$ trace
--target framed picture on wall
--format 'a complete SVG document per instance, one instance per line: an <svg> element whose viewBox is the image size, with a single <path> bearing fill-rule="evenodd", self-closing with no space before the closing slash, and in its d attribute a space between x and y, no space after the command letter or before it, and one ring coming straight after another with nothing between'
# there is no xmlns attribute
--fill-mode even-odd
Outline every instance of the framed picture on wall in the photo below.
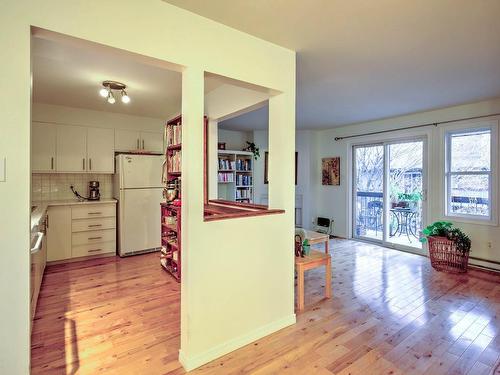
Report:
<svg viewBox="0 0 500 375"><path fill-rule="evenodd" d="M268 184L269 183L268 178L268 151L266 151L264 157L264 184ZM297 180L298 172L297 174L298 168L298 152L295 152L295 185L297 185Z"/></svg>
<svg viewBox="0 0 500 375"><path fill-rule="evenodd" d="M340 186L340 157L332 157L330 158L322 158L322 185L327 185Z"/></svg>

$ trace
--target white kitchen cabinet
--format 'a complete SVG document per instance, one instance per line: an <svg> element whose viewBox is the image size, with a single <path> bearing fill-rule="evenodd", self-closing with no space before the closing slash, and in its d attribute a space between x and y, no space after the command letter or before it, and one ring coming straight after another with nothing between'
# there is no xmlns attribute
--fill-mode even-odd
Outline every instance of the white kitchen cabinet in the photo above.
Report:
<svg viewBox="0 0 500 375"><path fill-rule="evenodd" d="M33 122L32 127L32 171L35 172L54 172L56 169L56 125L52 124Z"/></svg>
<svg viewBox="0 0 500 375"><path fill-rule="evenodd" d="M115 151L130 151L139 150L161 154L163 153L163 134L159 132L137 131L127 130L117 130L115 132Z"/></svg>
<svg viewBox="0 0 500 375"><path fill-rule="evenodd" d="M71 237L72 235L71 206L54 206L48 209L47 241L47 261L55 261L72 258L72 246Z"/></svg>
<svg viewBox="0 0 500 375"><path fill-rule="evenodd" d="M148 151L162 154L164 152L163 147L163 134L156 132L141 132L141 150Z"/></svg>
<svg viewBox="0 0 500 375"><path fill-rule="evenodd" d="M139 131L127 130L115 129L115 151L129 151L136 150L140 149L141 141L141 136Z"/></svg>
<svg viewBox="0 0 500 375"><path fill-rule="evenodd" d="M79 173L87 171L87 127L75 126L57 125L57 159L56 157L57 172Z"/></svg>
<svg viewBox="0 0 500 375"><path fill-rule="evenodd" d="M114 173L114 129L98 128L93 128L89 127L87 130L87 171L94 173Z"/></svg>
<svg viewBox="0 0 500 375"><path fill-rule="evenodd" d="M116 251L116 207L115 203L104 203L82 204L54 206L49 206L48 213L47 238L47 261L51 262L86 256L105 255L114 255Z"/></svg>

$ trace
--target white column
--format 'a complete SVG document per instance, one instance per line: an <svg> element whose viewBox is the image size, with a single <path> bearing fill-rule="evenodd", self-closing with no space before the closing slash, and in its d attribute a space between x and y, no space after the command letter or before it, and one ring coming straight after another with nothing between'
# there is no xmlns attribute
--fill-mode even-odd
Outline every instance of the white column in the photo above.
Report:
<svg viewBox="0 0 500 375"><path fill-rule="evenodd" d="M182 186L182 204L181 265L182 269L181 278L181 342L180 353L186 356L189 352L188 336L190 336L188 318L193 296L191 285L192 269L188 266L193 263L189 260L196 257L196 248L192 248L190 241L196 234L197 228L203 220L203 194L204 190L203 181L203 136L204 88L204 73L202 69L191 67L183 69L182 78L182 176L181 180Z"/></svg>

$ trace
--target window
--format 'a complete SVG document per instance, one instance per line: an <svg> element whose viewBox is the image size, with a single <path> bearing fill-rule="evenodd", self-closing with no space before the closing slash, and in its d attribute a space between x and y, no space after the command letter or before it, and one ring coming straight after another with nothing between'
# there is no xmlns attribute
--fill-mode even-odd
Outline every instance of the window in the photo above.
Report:
<svg viewBox="0 0 500 375"><path fill-rule="evenodd" d="M451 216L483 221L493 221L494 213L493 197L494 167L493 149L497 146L492 142L495 138L494 128L490 126L480 128L455 130L446 132L446 215Z"/></svg>

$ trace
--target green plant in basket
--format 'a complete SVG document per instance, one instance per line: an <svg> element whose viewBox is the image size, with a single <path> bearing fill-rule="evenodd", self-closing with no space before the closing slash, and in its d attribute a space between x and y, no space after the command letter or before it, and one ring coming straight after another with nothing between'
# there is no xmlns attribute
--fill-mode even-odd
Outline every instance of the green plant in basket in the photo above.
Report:
<svg viewBox="0 0 500 375"><path fill-rule="evenodd" d="M422 233L422 237L420 238L420 242L425 243L428 237L445 237L454 243L457 250L463 253L469 252L471 248L471 241L469 237L458 228L454 227L452 223L447 221L437 221L423 229Z"/></svg>

